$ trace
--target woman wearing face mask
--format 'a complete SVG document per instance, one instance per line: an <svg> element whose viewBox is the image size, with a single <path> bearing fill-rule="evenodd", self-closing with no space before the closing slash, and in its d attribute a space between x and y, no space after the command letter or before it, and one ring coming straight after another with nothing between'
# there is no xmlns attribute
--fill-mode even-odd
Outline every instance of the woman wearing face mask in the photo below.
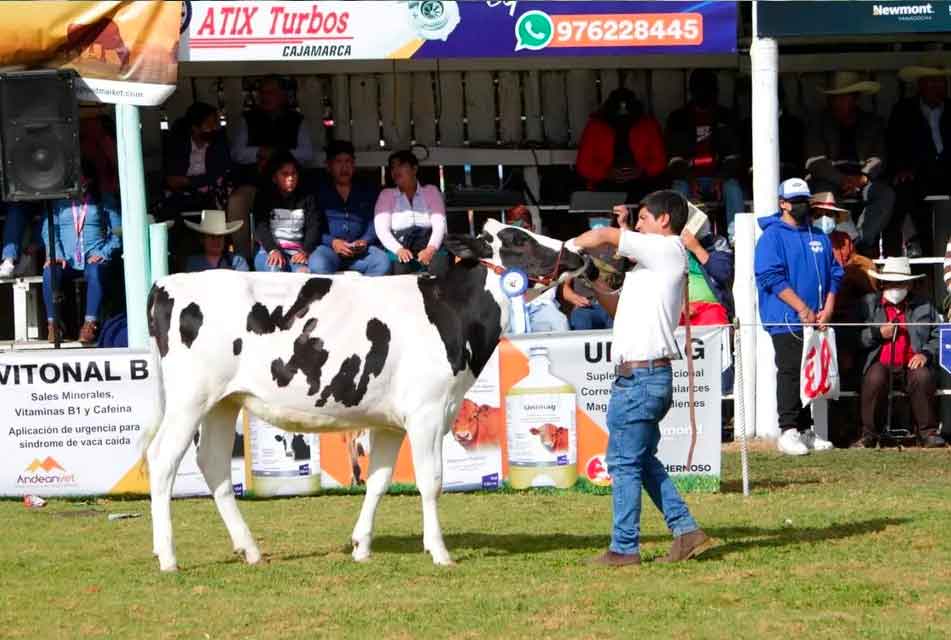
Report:
<svg viewBox="0 0 951 640"><path fill-rule="evenodd" d="M921 445L927 447L944 447L945 441L938 433L938 420L935 407L936 369L938 356L940 315L932 303L912 291L913 282L924 275L912 275L908 257L887 258L880 271L870 270L869 275L879 281L881 292L869 294L864 300L865 321L870 324L861 331L862 346L871 350L866 359L861 392L861 410L862 436L853 446L873 449L879 442L880 425L877 419L883 415L888 393L889 368L896 386L908 394Z"/></svg>
<svg viewBox="0 0 951 640"><path fill-rule="evenodd" d="M761 319L773 342L777 372L777 395L778 423L782 433L777 444L780 451L789 455L806 455L812 450L824 450L832 447L831 443L818 437L811 428L811 416L802 406L800 398L800 371L803 342L803 325L824 325L830 320L843 273L842 267L835 261L829 237L812 227L810 219L810 191L805 181L797 178L781 183L779 193L779 213L758 219L763 231L755 250L755 268Z"/></svg>
<svg viewBox="0 0 951 640"><path fill-rule="evenodd" d="M826 235L830 234L841 225L843 230L854 229L848 210L836 206L834 195L830 192L821 192L813 195L810 199L811 216L813 225Z"/></svg>

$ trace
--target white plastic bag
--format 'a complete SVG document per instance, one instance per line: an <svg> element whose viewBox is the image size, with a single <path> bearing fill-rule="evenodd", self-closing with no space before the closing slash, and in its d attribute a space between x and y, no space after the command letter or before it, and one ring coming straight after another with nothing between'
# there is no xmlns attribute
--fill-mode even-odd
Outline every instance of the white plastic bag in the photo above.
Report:
<svg viewBox="0 0 951 640"><path fill-rule="evenodd" d="M838 399L840 392L840 379L838 367L834 329L828 328L823 332L806 325L803 337L804 342L801 365L800 380L800 393L802 405L806 407L815 399Z"/></svg>

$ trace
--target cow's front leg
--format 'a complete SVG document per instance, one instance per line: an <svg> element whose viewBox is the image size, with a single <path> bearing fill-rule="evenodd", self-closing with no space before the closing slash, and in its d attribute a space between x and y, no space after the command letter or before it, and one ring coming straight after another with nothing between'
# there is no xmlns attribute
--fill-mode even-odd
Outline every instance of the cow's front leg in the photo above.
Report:
<svg viewBox="0 0 951 640"><path fill-rule="evenodd" d="M444 543L438 517L437 502L442 490L442 438L445 431L443 423L444 417L441 412L437 414L435 412L428 415L413 416L407 425L412 451L417 488L421 494L423 517L423 540L424 550L432 555L433 562L438 565L452 565L453 562Z"/></svg>
<svg viewBox="0 0 951 640"><path fill-rule="evenodd" d="M353 545L352 558L358 562L367 560L370 555L372 534L376 509L381 498L388 490L399 451L405 432L385 429L373 429L370 433L370 454L368 462L368 477L366 483L366 493L359 517L351 536Z"/></svg>

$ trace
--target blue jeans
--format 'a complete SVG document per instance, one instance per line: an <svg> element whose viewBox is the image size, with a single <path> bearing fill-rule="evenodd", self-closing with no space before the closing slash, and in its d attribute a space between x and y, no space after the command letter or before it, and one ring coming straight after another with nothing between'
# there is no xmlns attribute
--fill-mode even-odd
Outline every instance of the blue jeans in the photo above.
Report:
<svg viewBox="0 0 951 640"><path fill-rule="evenodd" d="M27 226L31 221L36 222L33 237L37 243L40 237L38 219L35 219L35 208L25 203L9 203L5 205L6 215L3 230L2 260L10 260L15 262L19 259L24 232Z"/></svg>
<svg viewBox="0 0 951 640"><path fill-rule="evenodd" d="M86 305L84 321L96 321L103 298L103 284L109 265L108 260L97 263L87 263L83 270L78 270L68 265L64 268L59 265L43 268L43 295L48 321L52 323L53 298L53 280L55 276L61 291L67 283L80 277L85 277L86 283Z"/></svg>
<svg viewBox="0 0 951 640"><path fill-rule="evenodd" d="M332 274L344 270L354 270L366 276L381 276L386 275L390 272L391 262L385 251L375 246L369 246L366 253L358 258L352 259L343 258L326 245L321 245L310 255L309 264L311 272L315 274Z"/></svg>
<svg viewBox="0 0 951 640"><path fill-rule="evenodd" d="M609 329L613 328L613 319L603 307L597 302L593 302L591 306L587 307L577 307L570 313L569 322L572 330L594 330Z"/></svg>
<svg viewBox="0 0 951 640"><path fill-rule="evenodd" d="M565 332L569 330L568 320L560 310L556 302L547 299L534 301L526 305L526 309L529 317L529 329L531 333L556 332Z"/></svg>
<svg viewBox="0 0 951 640"><path fill-rule="evenodd" d="M738 180L731 178L722 181L722 201L725 210L727 225L727 234L731 242L733 241L735 215L744 211L745 203L743 190ZM697 183L702 197L707 198L713 197L713 186L714 178L708 177L699 177ZM688 180L673 180L672 188L688 198L691 196L690 187Z"/></svg>
<svg viewBox="0 0 951 640"><path fill-rule="evenodd" d="M256 271L263 272L288 272L293 271L299 273L309 273L310 271L308 264L291 264L291 258L299 252L288 250L280 250L284 257L285 261L283 267L271 266L267 264L268 253L263 248L259 248L254 260L254 266Z"/></svg>
<svg viewBox="0 0 951 640"><path fill-rule="evenodd" d="M606 460L608 471L612 478L613 526L610 549L616 553L631 554L639 552L639 543L642 485L658 509L663 513L667 526L676 537L699 529L656 453L660 439L659 422L667 413L672 403L672 369L668 366L636 369L630 377L618 377L613 384L607 414L609 436Z"/></svg>

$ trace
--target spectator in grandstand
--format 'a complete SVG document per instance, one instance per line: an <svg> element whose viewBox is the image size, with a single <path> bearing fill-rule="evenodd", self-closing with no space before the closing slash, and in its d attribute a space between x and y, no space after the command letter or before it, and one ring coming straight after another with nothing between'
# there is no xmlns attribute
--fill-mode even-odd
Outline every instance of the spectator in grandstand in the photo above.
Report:
<svg viewBox="0 0 951 640"><path fill-rule="evenodd" d="M778 373L777 384L778 423L782 433L777 443L779 450L788 455L806 455L812 450L832 449L832 444L821 438L811 429L811 416L802 406L800 398L800 371L803 347L803 325L823 326L831 319L843 271L834 258L829 237L812 227L810 217L810 192L805 180L794 178L783 182L779 190L779 213L759 220L763 233L756 245L754 262L759 301L760 317L772 339Z"/></svg>
<svg viewBox="0 0 951 640"><path fill-rule="evenodd" d="M239 271L249 271L249 265L242 256L228 250L228 242L232 234L238 230L243 225L243 221L227 222L225 212L214 210L204 210L199 224L186 220L185 225L199 233L202 253L189 256L186 261L184 272L197 272L213 269L225 269Z"/></svg>
<svg viewBox="0 0 951 640"><path fill-rule="evenodd" d="M218 111L208 103L196 102L189 107L184 117L174 124L167 140L164 154L165 198L160 219L173 219L183 212L193 212L208 209L222 209L227 200L226 178L230 165L228 146L225 132L220 128Z"/></svg>
<svg viewBox="0 0 951 640"><path fill-rule="evenodd" d="M890 256L879 271L870 270L869 274L879 282L880 291L866 296L864 300L865 321L869 323L861 332L862 344L869 350L865 365L861 396L862 436L854 445L858 447L875 447L880 438L880 418L888 398L889 372L899 386L908 394L921 445L927 447L944 447L946 442L938 433L938 420L935 403L939 341L940 314L931 302L912 291L913 282L924 275L912 275L908 258Z"/></svg>
<svg viewBox="0 0 951 640"><path fill-rule="evenodd" d="M311 255L318 245L324 224L315 195L307 192L300 184L300 165L290 151L279 151L272 156L268 173L272 179L264 191L256 196L254 210L257 223L255 235L260 248L255 258L254 266L257 271L290 271L307 273L311 270L308 264Z"/></svg>
<svg viewBox="0 0 951 640"><path fill-rule="evenodd" d="M635 203L655 188L657 180L666 169L667 160L661 126L652 115L645 113L641 103L631 89L619 88L611 92L604 104L590 116L580 141L576 163L577 171L584 179L589 190L627 192L629 202Z"/></svg>
<svg viewBox="0 0 951 640"><path fill-rule="evenodd" d="M58 334L62 335L62 325L55 326L53 320L53 289L60 289L68 281L83 277L86 282L86 300L84 320L79 333L79 341L83 344L94 344L97 336L100 309L108 279L108 269L121 247L121 220L113 195L99 193L94 166L85 159L82 164L82 193L77 198L56 200L51 203L53 211L53 229L56 243L54 252L50 242L50 227L45 219L42 226L42 235L47 257L43 272L43 294L47 313L49 341L53 342Z"/></svg>
<svg viewBox="0 0 951 640"><path fill-rule="evenodd" d="M718 80L715 72L708 69L696 69L690 74L689 83L690 101L669 116L666 129L667 151L670 157L669 172L673 179L673 188L692 200L710 199L724 204L728 234L732 238L735 214L744 209L744 193L739 181L742 162L740 142L734 115L729 109L718 104Z"/></svg>
<svg viewBox="0 0 951 640"><path fill-rule="evenodd" d="M257 161L259 150L263 148L271 150L289 150L297 160L300 166L309 166L313 160L314 153L310 129L299 111L289 108L289 98L286 79L276 76L268 76L260 81L257 92L257 100L254 108L244 112L237 126L231 148L231 156L236 164L252 167Z"/></svg>
<svg viewBox="0 0 951 640"><path fill-rule="evenodd" d="M38 209L33 203L21 202L11 202L2 204L6 216L4 221L3 232L2 261L0 261L0 278L10 278L24 271L28 266L27 262L21 261L21 250L25 232L29 226L33 232L31 237L36 241L39 236L39 227L40 221L37 213ZM32 248L28 247L23 254L30 254Z"/></svg>
<svg viewBox="0 0 951 640"><path fill-rule="evenodd" d="M947 99L949 69L915 66L903 68L898 75L905 82L917 85L917 94L899 101L892 110L887 129L889 171L896 190L895 214L888 234L893 237L902 230L904 218L910 215L915 229L926 231L931 228L930 208L924 200L926 195L949 194L948 180L951 176L951 149L946 149L946 145L951 145L951 102ZM919 233L908 244L919 243L923 252L933 256L929 233Z"/></svg>
<svg viewBox="0 0 951 640"><path fill-rule="evenodd" d="M367 185L354 183L355 153L353 145L348 141L333 141L327 148L327 167L332 181L321 185L318 196L318 202L327 224L321 243L311 255L310 264L312 273L329 274L344 270L352 270L368 276L380 276L388 274L392 265L385 251L379 246L374 225L374 210L379 190Z"/></svg>
<svg viewBox="0 0 951 640"><path fill-rule="evenodd" d="M583 280L567 278L560 288L561 298L568 314L569 327L573 330L601 330L613 328L613 317L599 302L595 291ZM599 261L599 276L602 280L601 284L608 290L619 290L623 282L624 273L628 270L629 264L625 258L615 253L612 248L600 248L592 251L591 255ZM596 218L589 218L590 229L596 229L605 226L601 220ZM615 214L615 220L620 228L622 218L626 221L628 216L626 207L624 216L619 213Z"/></svg>
<svg viewBox="0 0 951 640"><path fill-rule="evenodd" d="M118 199L119 187L117 148L115 122L107 110L110 105L81 106L79 127L80 155L93 163L97 174L101 193L115 195Z"/></svg>
<svg viewBox="0 0 951 640"><path fill-rule="evenodd" d="M827 97L827 109L817 118L810 123L806 145L806 169L810 174L809 181L813 192L832 192L837 199L857 198L863 201L863 211L858 221L858 236L856 243L860 252L867 256L877 255L878 238L891 219L895 198L894 190L882 178L885 156L885 131L882 119L859 108L859 100L862 95L876 94L880 89L879 83L863 80L860 74L852 72L837 72L832 75L829 87L822 91Z"/></svg>
<svg viewBox="0 0 951 640"><path fill-rule="evenodd" d="M732 291L734 271L734 258L728 242L725 238L713 234L708 220L696 235L685 229L681 235L684 245L688 252L688 275L689 313L691 324L696 326L709 325L725 325L730 323L734 310Z"/></svg>
<svg viewBox="0 0 951 640"><path fill-rule="evenodd" d="M249 263L254 252L251 234L252 223L251 214L256 193L262 193L268 189L271 179L267 174L274 151L269 147L259 147L257 154L257 159L253 171L245 176L244 183L234 188L228 199L226 212L228 222L242 221L242 225L232 236L236 253L242 256Z"/></svg>
<svg viewBox="0 0 951 640"><path fill-rule="evenodd" d="M392 153L388 162L390 174L396 186L382 190L376 202L374 222L376 233L393 264L393 273L397 275L411 273L422 270L437 276L445 274L449 264L448 252L441 248L447 226L444 201L438 188L431 185L421 185L417 179L418 159L410 150Z"/></svg>

